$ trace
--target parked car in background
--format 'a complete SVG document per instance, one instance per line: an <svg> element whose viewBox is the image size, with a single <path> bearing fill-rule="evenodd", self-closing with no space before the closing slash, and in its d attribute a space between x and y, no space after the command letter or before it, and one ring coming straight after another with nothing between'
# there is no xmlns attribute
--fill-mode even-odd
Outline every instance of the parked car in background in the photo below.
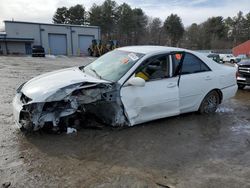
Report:
<svg viewBox="0 0 250 188"><path fill-rule="evenodd" d="M247 56L245 54L241 54L237 56L236 57L236 62L240 62L242 60L247 59Z"/></svg>
<svg viewBox="0 0 250 188"><path fill-rule="evenodd" d="M40 45L34 45L32 48L32 57L45 57L45 52L44 48Z"/></svg>
<svg viewBox="0 0 250 188"><path fill-rule="evenodd" d="M34 131L44 127L50 127L52 130L57 131L74 124L75 120L82 125L86 125L91 117L105 124L112 126L131 126L153 120L177 115L189 112L198 111L203 114L210 113L214 113L221 102L234 96L238 88L235 75L236 71L235 67L224 66L213 61L202 54L188 50L177 48L157 46L132 46L119 48L107 53L86 66L70 68L56 71L38 76L23 84L18 88L13 103L15 121L20 128Z"/></svg>
<svg viewBox="0 0 250 188"><path fill-rule="evenodd" d="M250 86L250 59L243 60L236 64L237 70L237 80L238 88L240 89L244 89L245 86Z"/></svg>
<svg viewBox="0 0 250 188"><path fill-rule="evenodd" d="M216 62L218 63L222 63L222 60L221 62L219 54L211 53L213 54L208 54L207 57L212 59Z"/></svg>
<svg viewBox="0 0 250 188"><path fill-rule="evenodd" d="M232 63L232 64L237 62L236 59L236 57L231 54L220 54L220 58L224 64L226 62Z"/></svg>

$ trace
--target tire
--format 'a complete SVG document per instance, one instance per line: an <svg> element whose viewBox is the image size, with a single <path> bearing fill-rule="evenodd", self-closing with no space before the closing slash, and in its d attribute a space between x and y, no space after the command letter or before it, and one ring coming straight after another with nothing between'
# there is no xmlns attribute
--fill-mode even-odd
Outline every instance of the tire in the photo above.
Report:
<svg viewBox="0 0 250 188"><path fill-rule="evenodd" d="M234 60L230 60L230 63L233 64L236 62Z"/></svg>
<svg viewBox="0 0 250 188"><path fill-rule="evenodd" d="M207 114L214 113L216 110L220 102L220 98L218 92L214 91L212 91L208 93L203 100L198 111L201 114Z"/></svg>
<svg viewBox="0 0 250 188"><path fill-rule="evenodd" d="M242 89L240 90L244 89L245 85L241 84L238 84L238 89Z"/></svg>

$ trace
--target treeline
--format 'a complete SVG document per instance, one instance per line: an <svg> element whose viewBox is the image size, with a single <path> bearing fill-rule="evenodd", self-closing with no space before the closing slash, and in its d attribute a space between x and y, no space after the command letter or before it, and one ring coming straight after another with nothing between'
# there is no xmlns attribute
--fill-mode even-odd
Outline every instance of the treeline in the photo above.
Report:
<svg viewBox="0 0 250 188"><path fill-rule="evenodd" d="M57 9L53 17L53 23L73 24L84 25L96 25L101 27L102 39L103 40L117 39L121 45L134 45L143 44L162 45L175 46L193 49L222 49L231 48L236 45L249 39L250 39L250 12L245 15L240 11L235 17L222 18L221 16L208 18L206 21L200 24L193 23L190 27L184 28L181 18L177 14L172 14L163 21L159 18L148 17L141 8L131 8L131 6L125 3L118 5L115 1L109 0L105 0L102 5L93 4L91 8L88 10L82 5L78 4L69 8L65 7L61 7Z"/></svg>

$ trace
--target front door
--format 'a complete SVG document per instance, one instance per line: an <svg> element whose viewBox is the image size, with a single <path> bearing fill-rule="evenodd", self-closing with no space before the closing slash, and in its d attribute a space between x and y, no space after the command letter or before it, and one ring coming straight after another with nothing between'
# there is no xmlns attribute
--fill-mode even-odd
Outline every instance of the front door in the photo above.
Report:
<svg viewBox="0 0 250 188"><path fill-rule="evenodd" d="M137 124L156 119L177 115L180 113L179 108L179 89L177 84L178 82L178 77L171 77L170 70L172 69L171 60L168 55L161 55L159 56L152 57L142 64L137 70L133 76L137 76L142 78L146 80L145 86L141 87L129 85L125 83L121 90L121 99L124 105L125 111L131 125Z"/></svg>

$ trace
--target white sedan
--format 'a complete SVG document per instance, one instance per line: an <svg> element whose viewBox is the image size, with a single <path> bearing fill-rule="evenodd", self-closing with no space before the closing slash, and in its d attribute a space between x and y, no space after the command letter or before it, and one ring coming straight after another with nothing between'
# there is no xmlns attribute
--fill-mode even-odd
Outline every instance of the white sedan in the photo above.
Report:
<svg viewBox="0 0 250 188"><path fill-rule="evenodd" d="M212 113L216 111L217 107L221 102L234 96L237 90L236 75L236 68L219 64L197 52L187 50L178 48L155 46L132 46L130 47L123 47L107 53L85 67L77 67L59 70L38 76L23 84L17 89L17 93L13 101L14 113L16 124L21 128L28 130L37 130L44 127L51 128L56 131L66 128L75 124L86 125L91 120L95 120L113 126L131 126L156 119L174 116L184 113L198 111L201 113Z"/></svg>

